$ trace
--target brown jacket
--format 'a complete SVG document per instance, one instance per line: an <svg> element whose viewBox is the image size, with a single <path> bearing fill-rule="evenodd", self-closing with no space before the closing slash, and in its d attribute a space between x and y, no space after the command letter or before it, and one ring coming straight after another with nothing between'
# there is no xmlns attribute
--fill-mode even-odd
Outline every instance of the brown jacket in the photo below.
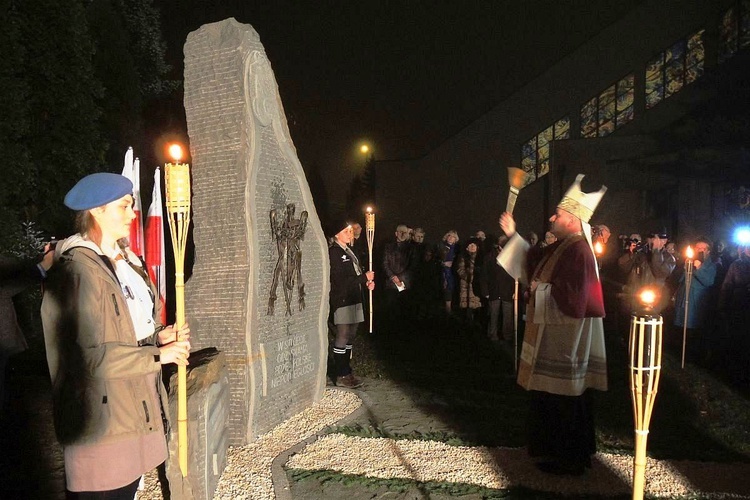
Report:
<svg viewBox="0 0 750 500"><path fill-rule="evenodd" d="M148 379L161 371L160 350L154 345L139 345L121 287L108 258L85 246L76 246L64 252L49 274L42 305L42 315L47 356L53 388L54 417L57 436L62 445L105 443L151 433L163 433L161 400L166 402L166 395L159 376L155 377L158 385L155 391ZM162 328L158 323L159 313L154 310L156 332Z"/></svg>

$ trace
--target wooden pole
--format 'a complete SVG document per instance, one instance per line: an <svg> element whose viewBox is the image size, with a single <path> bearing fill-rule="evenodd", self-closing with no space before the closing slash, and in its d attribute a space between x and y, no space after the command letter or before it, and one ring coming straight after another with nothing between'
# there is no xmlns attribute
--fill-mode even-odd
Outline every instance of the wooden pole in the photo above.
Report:
<svg viewBox="0 0 750 500"><path fill-rule="evenodd" d="M369 271L373 272L373 249L375 226L375 215L371 207L367 207L365 216L366 228L366 234L368 247L369 267ZM373 332L373 290L369 290L369 333Z"/></svg>
<svg viewBox="0 0 750 500"><path fill-rule="evenodd" d="M169 221L175 260L175 270L176 324L178 331L185 323L184 272L184 263L190 217L190 179L189 164L165 164L166 205ZM187 397L186 382L186 366L178 364L178 448L179 464L183 477L187 477L188 471Z"/></svg>
<svg viewBox="0 0 750 500"><path fill-rule="evenodd" d="M690 259L685 261L685 292L684 307L683 330L682 356L681 367L683 370L685 366L686 350L686 343L687 329L689 305L689 295L691 286L694 263L692 259Z"/></svg>
<svg viewBox="0 0 750 500"><path fill-rule="evenodd" d="M650 421L658 388L661 368L663 320L661 316L639 316L633 313L631 320L629 347L630 359L630 384L634 418L635 442L635 447L633 473L633 487L632 496L633 500L642 500L644 496L647 459L646 452Z"/></svg>
<svg viewBox="0 0 750 500"><path fill-rule="evenodd" d="M514 282L513 309L514 337L514 369L517 374L518 371L518 306L519 284L517 278Z"/></svg>

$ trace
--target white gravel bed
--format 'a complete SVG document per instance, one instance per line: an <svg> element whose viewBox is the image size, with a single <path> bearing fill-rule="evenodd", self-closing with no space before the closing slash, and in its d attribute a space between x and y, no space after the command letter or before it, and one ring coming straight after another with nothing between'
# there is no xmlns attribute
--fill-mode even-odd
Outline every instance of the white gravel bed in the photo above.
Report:
<svg viewBox="0 0 750 500"><path fill-rule="evenodd" d="M312 470L330 470L353 475L360 475L375 478L400 478L418 481L465 483L496 489L524 486L536 490L573 494L622 495L631 491L633 456L597 453L593 468L580 477L558 477L539 472L523 449L450 446L442 442L350 437L339 434L332 434L322 437L291 457L285 467ZM750 464L725 464L678 461L665 461L649 459L646 472L646 493L658 497L665 497L698 494L705 498L731 495L750 499Z"/></svg>
<svg viewBox="0 0 750 500"><path fill-rule="evenodd" d="M227 454L227 465L219 481L214 499L273 499L274 495L271 473L272 462L279 454L345 417L361 406L362 400L351 392L331 388L327 388L321 401L304 410L276 427L250 444L242 447L229 447ZM137 500L163 500L155 470L146 475L145 489L137 494Z"/></svg>
<svg viewBox="0 0 750 500"><path fill-rule="evenodd" d="M374 478L399 478L425 482L467 483L494 489L502 489L520 486L535 490L569 494L622 495L631 492L633 457L628 455L597 453L593 467L580 477L556 477L539 472L523 449L451 446L441 442L350 437L339 434L324 435L288 459L286 467L309 470L328 470ZM214 499L271 499L275 498L271 471L272 463L281 453L344 418L361 406L362 400L353 392L327 388L321 401L299 413L250 444L242 447L230 447L227 456L227 466L220 479ZM692 495L702 498L750 498L750 464L726 464L679 461L665 461L649 459L646 474L646 493L656 497ZM138 500L163 500L155 470L146 475L146 488L137 495Z"/></svg>

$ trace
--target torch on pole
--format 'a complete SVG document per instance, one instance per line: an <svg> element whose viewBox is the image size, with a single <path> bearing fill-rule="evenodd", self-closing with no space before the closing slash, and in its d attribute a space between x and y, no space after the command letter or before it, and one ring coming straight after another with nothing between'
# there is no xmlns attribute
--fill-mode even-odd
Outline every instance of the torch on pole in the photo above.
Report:
<svg viewBox="0 0 750 500"><path fill-rule="evenodd" d="M685 364L687 331L689 304L689 298L694 266L694 252L691 246L688 246L686 250L685 269L685 288L684 307L683 330L682 356L681 361L681 368L684 369Z"/></svg>
<svg viewBox="0 0 750 500"><path fill-rule="evenodd" d="M366 235L368 247L369 271L373 272L373 247L375 227L375 215L372 207L367 207L365 215L366 229ZM373 291L369 289L369 333L373 333Z"/></svg>
<svg viewBox="0 0 750 500"><path fill-rule="evenodd" d="M170 151L175 161L174 165L168 162L165 166L166 205L175 259L175 279L176 323L178 331L185 323L184 270L185 253L190 219L191 200L190 195L190 178L189 165L180 163L182 152L179 146L171 146ZM187 405L186 366L178 364L178 455L180 469L183 477L187 477L188 471Z"/></svg>
<svg viewBox="0 0 750 500"><path fill-rule="evenodd" d="M527 172L519 168L509 166L508 170L509 190L508 199L506 205L506 212L513 213L515 207L516 201L521 189L527 185L532 180ZM518 274L514 276L513 313L514 335L514 370L518 372L518 346L519 288Z"/></svg>
<svg viewBox="0 0 750 500"><path fill-rule="evenodd" d="M650 421L659 383L662 359L662 342L663 320L660 314L654 308L658 301L658 295L651 289L644 289L639 295L640 302L638 310L631 315L629 344L630 366L630 386L634 415L635 445L632 500L640 500L644 499L647 442Z"/></svg>

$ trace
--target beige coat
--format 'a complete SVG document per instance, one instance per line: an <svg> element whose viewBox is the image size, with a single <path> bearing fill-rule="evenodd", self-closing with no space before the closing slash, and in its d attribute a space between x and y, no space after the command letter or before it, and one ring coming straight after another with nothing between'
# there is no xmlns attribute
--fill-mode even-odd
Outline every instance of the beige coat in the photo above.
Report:
<svg viewBox="0 0 750 500"><path fill-rule="evenodd" d="M42 316L48 363L52 382L55 428L60 443L64 445L99 444L155 433L163 434L161 398L166 403L166 394L159 375L161 368L159 348L154 345L139 346L123 292L107 258L88 248L79 245L65 252L50 272L42 304ZM154 319L158 323L159 313L155 310ZM153 388L154 379L159 387ZM162 326L157 323L157 332Z"/></svg>

